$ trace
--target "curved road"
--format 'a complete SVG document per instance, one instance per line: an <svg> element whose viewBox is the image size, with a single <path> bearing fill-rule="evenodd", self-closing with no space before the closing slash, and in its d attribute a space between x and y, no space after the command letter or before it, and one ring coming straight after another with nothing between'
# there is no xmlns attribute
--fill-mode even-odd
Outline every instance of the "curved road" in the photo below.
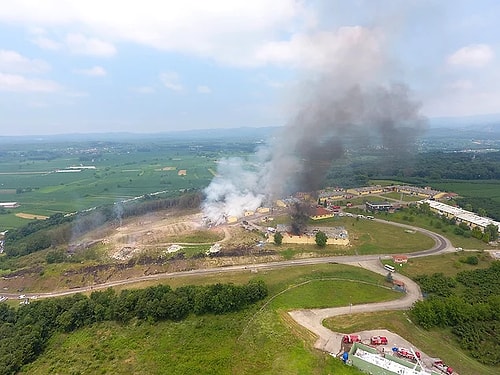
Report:
<svg viewBox="0 0 500 375"><path fill-rule="evenodd" d="M136 283L141 281L158 280L168 278L181 277L191 275L206 275L239 271L276 269L293 266L332 263L350 264L367 268L373 271L385 274L388 273L380 266L378 271L376 265L380 265L380 260L389 258L393 255L381 254L374 255L346 256L339 256L301 259L246 265L239 265L217 268L197 269L185 271L157 274L137 277L94 285L66 290L62 290L45 293L29 293L28 297L36 294L37 298L47 298L63 296L79 293ZM430 249L418 252L406 254L409 257L419 257L446 252L455 250L448 239L438 234L425 229L379 219L373 220L383 223L397 226L426 234L435 240L435 245ZM2 295L11 298L18 298L20 294L2 293ZM408 285L413 282L408 278ZM402 279L400 274L397 279Z"/></svg>
<svg viewBox="0 0 500 375"><path fill-rule="evenodd" d="M316 348L330 353L337 354L341 352L341 346L342 334L330 330L322 324L323 320L330 317L355 313L361 313L391 310L409 309L414 303L422 298L421 290L418 285L412 280L402 275L397 274L397 279L405 283L406 292L402 298L385 302L346 306L335 308L313 309L305 309L288 312L289 314L296 322L315 334L318 338L314 346ZM411 230L416 230L429 236L435 240L435 245L431 248L427 250L407 254L409 258L416 257L421 257L455 250L451 243L446 237L425 229L378 219L373 220L383 223L387 223ZM350 264L368 269L379 274L386 275L387 271L383 267L379 260L369 260L364 256L364 260L359 262Z"/></svg>

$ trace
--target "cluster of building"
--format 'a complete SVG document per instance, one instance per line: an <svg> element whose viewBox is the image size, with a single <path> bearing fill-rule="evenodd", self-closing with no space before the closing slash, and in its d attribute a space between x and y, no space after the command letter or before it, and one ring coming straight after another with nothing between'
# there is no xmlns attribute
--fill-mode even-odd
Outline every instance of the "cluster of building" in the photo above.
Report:
<svg viewBox="0 0 500 375"><path fill-rule="evenodd" d="M387 186L375 185L373 186L363 187L348 189L347 188L346 192L354 196L373 195L394 192L421 197L427 199L439 199L447 195L447 193L436 190L429 187L418 187L406 185L393 185Z"/></svg>
<svg viewBox="0 0 500 375"><path fill-rule="evenodd" d="M243 216L245 218L250 218L256 215L257 214L266 214L271 212L271 209L268 207L259 207L254 211L250 210L244 211ZM237 222L239 218L236 216L230 216L226 217L226 222L229 224L233 224Z"/></svg>
<svg viewBox="0 0 500 375"><path fill-rule="evenodd" d="M327 188L319 191L318 196L320 200L326 199L335 200L349 199L360 196L382 194L390 192L395 192L422 197L423 198L432 198L439 199L448 194L428 187L420 187L405 185L392 185L388 186L374 185L372 186L368 186L345 189L337 187L335 188Z"/></svg>

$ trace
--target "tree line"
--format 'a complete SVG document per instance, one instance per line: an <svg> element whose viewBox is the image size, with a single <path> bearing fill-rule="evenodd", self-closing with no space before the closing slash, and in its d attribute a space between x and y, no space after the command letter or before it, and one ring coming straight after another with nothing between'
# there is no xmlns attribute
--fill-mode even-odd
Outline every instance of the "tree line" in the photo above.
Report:
<svg viewBox="0 0 500 375"><path fill-rule="evenodd" d="M92 292L89 297L79 294L68 297L33 301L32 303L20 307L16 310L5 304L0 304L0 375L14 374L20 370L22 366L35 360L44 350L50 337L57 332L70 332L102 321L114 321L124 324L134 320L147 321L152 323L166 320L177 321L183 320L191 314L199 315L208 314L223 314L240 310L265 298L268 292L265 283L261 281L253 281L241 286L231 284L216 284L205 286L197 286L191 285L178 288L174 290L167 285L160 285L138 290L124 290L118 294L112 289Z"/></svg>
<svg viewBox="0 0 500 375"><path fill-rule="evenodd" d="M485 364L494 366L500 364L500 314L500 261L495 261L489 268L460 272L453 278L438 274L417 277L416 279L427 298L414 304L411 311L414 321L425 329L436 327L449 327L459 342L461 347L480 362Z"/></svg>
<svg viewBox="0 0 500 375"><path fill-rule="evenodd" d="M5 236L5 252L9 257L21 256L52 247L69 243L69 241L97 228L108 222L117 222L130 217L143 215L152 212L170 208L190 209L199 207L202 196L198 193L188 193L176 198L158 198L145 195L142 200L123 204L104 205L91 211L83 212L73 215L55 214L44 220L33 221L22 227L7 232Z"/></svg>
<svg viewBox="0 0 500 375"><path fill-rule="evenodd" d="M423 185L445 180L500 180L500 152L489 152L479 153L431 151L418 153L411 158L393 154L387 155L382 151L364 150L364 159L354 156L350 156L333 164L326 176L326 186L334 186L353 187L367 184L370 179L388 179L405 181L417 185Z"/></svg>

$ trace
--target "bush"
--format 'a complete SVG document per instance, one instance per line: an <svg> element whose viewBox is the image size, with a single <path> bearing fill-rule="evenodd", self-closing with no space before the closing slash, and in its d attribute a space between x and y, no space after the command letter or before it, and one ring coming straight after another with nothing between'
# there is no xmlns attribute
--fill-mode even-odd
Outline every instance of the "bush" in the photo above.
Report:
<svg viewBox="0 0 500 375"><path fill-rule="evenodd" d="M461 261L464 263L472 265L477 265L479 262L479 260L477 256L468 256L468 257Z"/></svg>
<svg viewBox="0 0 500 375"><path fill-rule="evenodd" d="M66 257L66 255L64 251L60 250L55 250L47 253L46 258L47 263L50 264L57 263L61 263L65 261Z"/></svg>
<svg viewBox="0 0 500 375"><path fill-rule="evenodd" d="M283 237L281 233L280 232L276 232L274 235L274 243L277 245L281 245L282 243Z"/></svg>

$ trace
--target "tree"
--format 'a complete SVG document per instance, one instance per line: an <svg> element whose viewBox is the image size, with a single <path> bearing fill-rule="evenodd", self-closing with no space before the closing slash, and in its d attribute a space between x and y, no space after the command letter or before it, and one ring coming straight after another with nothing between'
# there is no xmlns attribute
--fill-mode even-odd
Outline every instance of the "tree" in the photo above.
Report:
<svg viewBox="0 0 500 375"><path fill-rule="evenodd" d="M499 234L498 230L499 230L498 226L497 226L493 224L488 224L490 225L487 225L484 231L485 233L489 233L489 241L495 241L499 238Z"/></svg>
<svg viewBox="0 0 500 375"><path fill-rule="evenodd" d="M481 239L483 234L480 228L476 226L472 230L472 237L476 238L477 239Z"/></svg>
<svg viewBox="0 0 500 375"><path fill-rule="evenodd" d="M484 232L481 239L482 239L483 242L488 243L490 242L490 233L488 232Z"/></svg>
<svg viewBox="0 0 500 375"><path fill-rule="evenodd" d="M316 244L320 247L324 247L326 246L328 237L327 236L324 232L320 231L319 230L316 234L315 240Z"/></svg>
<svg viewBox="0 0 500 375"><path fill-rule="evenodd" d="M277 245L281 245L282 243L283 237L281 233L280 232L276 232L274 235L274 243Z"/></svg>

